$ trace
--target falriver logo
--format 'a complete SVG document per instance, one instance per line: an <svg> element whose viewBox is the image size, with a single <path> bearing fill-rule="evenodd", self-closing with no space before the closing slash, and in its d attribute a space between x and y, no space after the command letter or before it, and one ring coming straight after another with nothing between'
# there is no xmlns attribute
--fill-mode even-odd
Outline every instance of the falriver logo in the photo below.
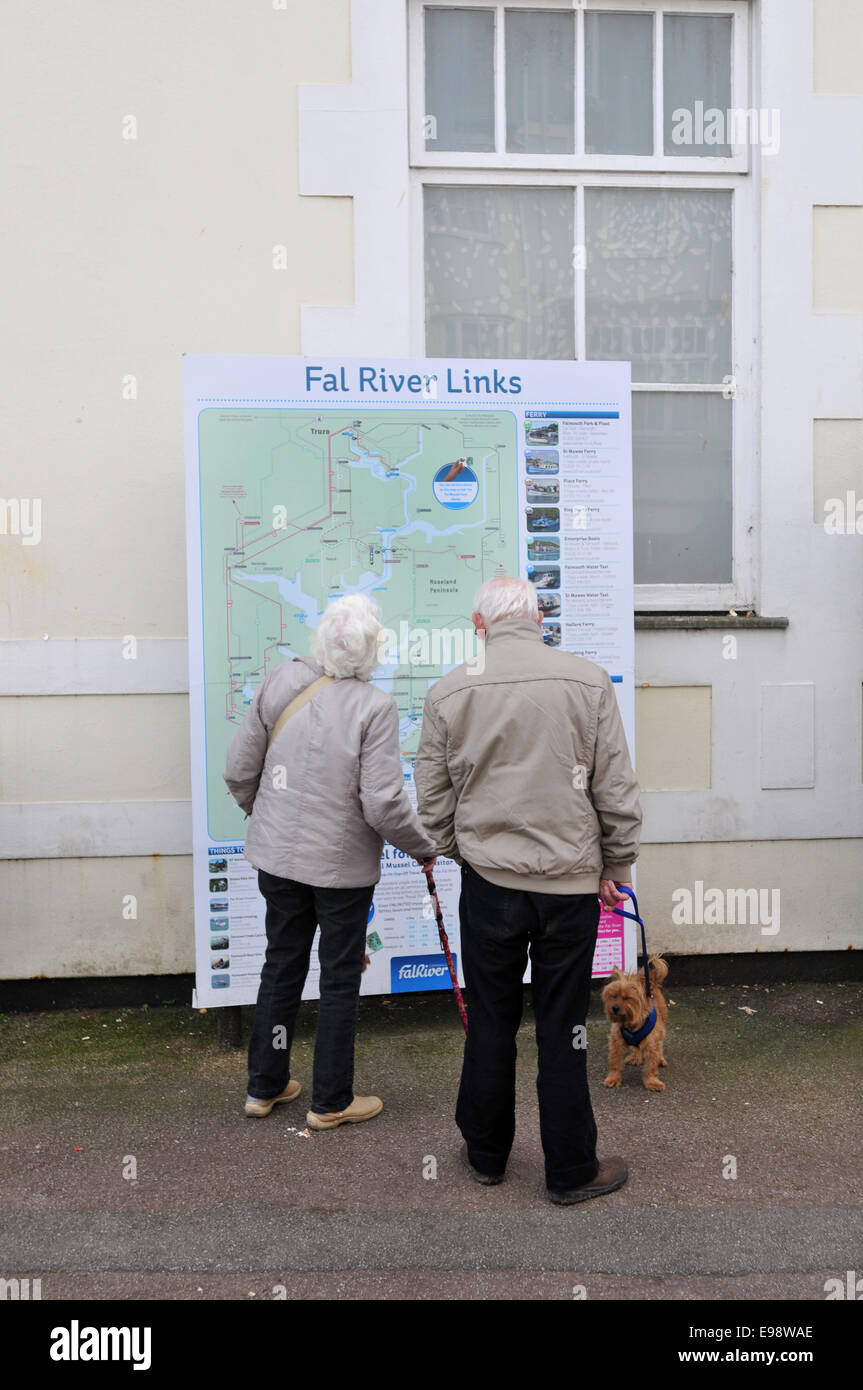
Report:
<svg viewBox="0 0 863 1390"><path fill-rule="evenodd" d="M449 972L445 956L441 954L433 955L418 955L407 957L392 957L391 962L391 992L406 992L439 989L447 987L449 983ZM458 970L457 956L453 954L454 969Z"/></svg>
<svg viewBox="0 0 863 1390"><path fill-rule="evenodd" d="M51 1335L50 1358L56 1361L124 1361L133 1363L133 1370L148 1370L151 1365L151 1329L147 1327L107 1327L81 1326L77 1320L72 1320L68 1327L58 1326L52 1329Z"/></svg>

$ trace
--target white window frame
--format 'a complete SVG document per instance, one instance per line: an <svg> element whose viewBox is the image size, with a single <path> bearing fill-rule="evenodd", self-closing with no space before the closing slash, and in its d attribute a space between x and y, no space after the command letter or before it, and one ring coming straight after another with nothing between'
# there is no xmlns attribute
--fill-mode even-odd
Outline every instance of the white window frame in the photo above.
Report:
<svg viewBox="0 0 863 1390"><path fill-rule="evenodd" d="M410 163L413 167L561 170L704 172L748 173L750 165L749 145L734 143L731 156L681 156L664 154L662 59L662 23L653 22L653 101L654 153L650 155L609 155L584 153L584 9L624 13L665 13L673 15L732 16L731 71L731 107L749 109L745 97L749 90L749 0L493 0L465 0L461 3L429 3L425 0L410 0L409 40ZM573 154L507 153L506 148L504 11L508 9L556 10L575 13L575 79L574 102L575 149ZM494 13L495 152L427 152L423 126L425 114L424 8L485 10Z"/></svg>
<svg viewBox="0 0 863 1390"><path fill-rule="evenodd" d="M636 584L636 611L688 612L756 609L759 452L756 377L758 347L757 286L758 229L757 178L761 157L756 149L733 159L621 156L453 154L428 155L422 144L422 111L425 83L422 35L425 0L409 0L410 106L411 113L410 242L413 249L410 294L410 337L412 355L426 355L425 289L424 188L434 186L572 188L575 202L575 245L584 245L584 191L585 187L732 190L732 358L729 384L632 381L633 392L677 392L730 393L732 416L732 580L725 583ZM749 0L587 0L587 7L621 12L655 10L678 14L734 14L732 49L732 105L749 107L749 87L741 88L741 70L749 83ZM575 271L574 360L586 360L585 272ZM437 5L433 7L505 10L511 8L572 9L572 0L510 0L492 5L465 0L463 4ZM496 25L496 120L498 144L505 136L505 122L500 100L501 74L500 21ZM578 20L577 53L583 53L583 0L574 0ZM661 110L654 104L654 138L662 138ZM583 145L583 125L576 137Z"/></svg>

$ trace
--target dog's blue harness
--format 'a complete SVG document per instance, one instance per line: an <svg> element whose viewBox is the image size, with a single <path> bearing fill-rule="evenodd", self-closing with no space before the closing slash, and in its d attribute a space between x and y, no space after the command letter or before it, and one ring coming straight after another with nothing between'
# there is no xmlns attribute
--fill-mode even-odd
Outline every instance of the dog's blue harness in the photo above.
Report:
<svg viewBox="0 0 863 1390"><path fill-rule="evenodd" d="M625 1042L631 1046L636 1046L642 1042L650 1033L656 1024L657 1012L654 1005L647 1019L637 1031L631 1032L621 1024L619 1025L621 1034Z"/></svg>
<svg viewBox="0 0 863 1390"><path fill-rule="evenodd" d="M634 912L630 912L618 907L611 909L618 915L629 918L637 922L641 929L643 965L647 998L652 1000L652 990L650 981L645 929L643 921L639 914L636 895L629 887L621 886L619 891L632 899ZM628 1046L637 1046L652 1032L657 1020L657 1011L655 1005L652 1005L650 1014L638 1030L634 1031L627 1030L623 1025L619 1024L621 1035Z"/></svg>

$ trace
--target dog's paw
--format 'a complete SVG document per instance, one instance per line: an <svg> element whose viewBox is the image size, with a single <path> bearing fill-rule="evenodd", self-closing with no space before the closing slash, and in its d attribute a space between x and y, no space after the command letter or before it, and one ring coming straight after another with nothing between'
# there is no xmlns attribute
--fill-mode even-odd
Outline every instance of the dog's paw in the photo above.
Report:
<svg viewBox="0 0 863 1390"><path fill-rule="evenodd" d="M659 1060L659 1065L663 1067L667 1067L669 1062L663 1057Z"/></svg>
<svg viewBox="0 0 863 1390"><path fill-rule="evenodd" d="M665 1083L658 1079L658 1076L645 1079L644 1083L645 1087L653 1091L664 1091L665 1087Z"/></svg>
<svg viewBox="0 0 863 1390"><path fill-rule="evenodd" d="M622 1081L622 1077L620 1072L616 1073L609 1073L602 1084L607 1087L619 1087Z"/></svg>

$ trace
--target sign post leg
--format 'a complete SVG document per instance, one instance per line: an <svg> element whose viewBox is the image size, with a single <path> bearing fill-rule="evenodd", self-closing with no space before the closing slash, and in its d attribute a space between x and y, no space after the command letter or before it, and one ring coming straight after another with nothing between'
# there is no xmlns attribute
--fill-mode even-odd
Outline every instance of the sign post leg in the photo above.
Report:
<svg viewBox="0 0 863 1390"><path fill-rule="evenodd" d="M218 1044L220 1049L226 1051L243 1047L242 1030L241 1005L223 1007L218 1010Z"/></svg>

